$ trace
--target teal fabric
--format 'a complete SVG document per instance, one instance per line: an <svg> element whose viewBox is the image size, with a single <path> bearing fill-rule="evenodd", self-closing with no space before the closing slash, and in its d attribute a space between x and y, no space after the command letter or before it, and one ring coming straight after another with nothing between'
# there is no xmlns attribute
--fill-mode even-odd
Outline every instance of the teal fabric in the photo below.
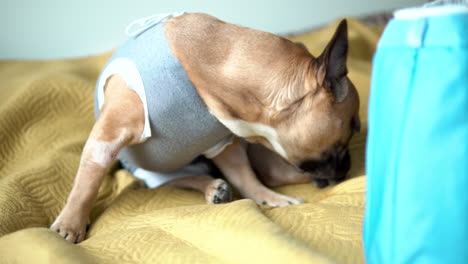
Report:
<svg viewBox="0 0 468 264"><path fill-rule="evenodd" d="M367 263L468 263L468 14L453 14L409 20L391 20L380 41L374 58L369 109L369 131L366 157L367 191L364 230L364 244Z"/></svg>

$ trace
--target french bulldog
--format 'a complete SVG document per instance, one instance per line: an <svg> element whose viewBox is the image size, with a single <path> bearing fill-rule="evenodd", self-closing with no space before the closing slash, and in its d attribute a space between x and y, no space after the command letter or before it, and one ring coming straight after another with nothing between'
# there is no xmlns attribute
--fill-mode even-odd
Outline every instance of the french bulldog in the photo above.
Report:
<svg viewBox="0 0 468 264"><path fill-rule="evenodd" d="M74 184L64 207L50 228L68 241L77 243L85 239L88 218L107 168L118 157L133 172L170 172L191 165L194 158L201 155L209 158L220 170L227 181L213 178L208 172L202 170L171 181L168 185L199 190L204 193L208 203L224 203L232 200L231 183L243 197L253 199L257 204L279 207L304 203L301 199L280 194L266 187L306 182L316 179L324 186L330 181L342 180L351 166L348 145L352 136L359 128L359 98L353 83L348 79L346 63L348 47L346 20L341 21L334 35L320 56L315 57L303 46L272 34L224 22L207 14L185 13L185 14L151 17L142 22L143 27L134 32L131 39L116 52L98 80L96 105L97 120L84 147Z"/></svg>

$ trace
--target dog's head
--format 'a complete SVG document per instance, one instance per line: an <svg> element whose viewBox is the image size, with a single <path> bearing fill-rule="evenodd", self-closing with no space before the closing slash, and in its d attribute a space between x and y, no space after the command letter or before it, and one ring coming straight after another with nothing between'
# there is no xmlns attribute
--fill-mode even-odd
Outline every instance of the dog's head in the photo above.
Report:
<svg viewBox="0 0 468 264"><path fill-rule="evenodd" d="M334 35L319 58L313 58L306 77L301 87L296 88L303 91L300 97L288 105L287 109L280 113L275 121L276 141L266 140L259 142L278 153L290 163L304 171L309 172L317 179L342 180L350 169L350 157L348 149L348 145L353 134L360 130L360 122L358 114L359 106L359 100L357 92L352 82L348 79L346 63L348 47L347 26L345 19L339 25Z"/></svg>

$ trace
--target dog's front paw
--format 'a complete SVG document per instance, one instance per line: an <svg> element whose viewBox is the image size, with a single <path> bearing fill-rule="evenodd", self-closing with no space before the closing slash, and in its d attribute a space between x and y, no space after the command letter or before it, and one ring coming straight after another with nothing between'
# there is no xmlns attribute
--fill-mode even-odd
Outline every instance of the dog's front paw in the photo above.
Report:
<svg viewBox="0 0 468 264"><path fill-rule="evenodd" d="M216 179L210 184L205 192L205 196L208 203L213 204L218 204L231 202L233 198L232 197L232 190L229 184L227 184L224 180L220 179Z"/></svg>
<svg viewBox="0 0 468 264"><path fill-rule="evenodd" d="M254 197L254 200L260 205L265 205L275 207L283 207L291 205L301 204L305 202L300 198L283 195L270 190L265 190Z"/></svg>
<svg viewBox="0 0 468 264"><path fill-rule="evenodd" d="M79 243L84 240L86 235L87 229L89 225L88 220L85 218L79 217L66 213L64 209L61 213L50 227L50 230L57 232L61 236L67 241L74 243Z"/></svg>

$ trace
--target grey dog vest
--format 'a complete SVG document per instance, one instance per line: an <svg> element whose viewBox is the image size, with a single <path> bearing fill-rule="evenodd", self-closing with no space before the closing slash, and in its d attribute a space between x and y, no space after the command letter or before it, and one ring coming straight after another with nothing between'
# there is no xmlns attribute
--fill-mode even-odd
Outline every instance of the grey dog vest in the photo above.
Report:
<svg viewBox="0 0 468 264"><path fill-rule="evenodd" d="M168 44L164 30L164 23L158 23L136 36L128 40L110 59L107 65L117 58L125 58L130 60L135 64L143 82L148 110L151 135L147 140L142 143L124 148L117 157L123 161L124 166L131 170L138 167L147 170L159 172L171 172L184 167L198 156L226 138L231 136L231 132L225 127L208 111L179 61L173 54ZM96 88L95 107L96 118L99 114L99 104Z"/></svg>

